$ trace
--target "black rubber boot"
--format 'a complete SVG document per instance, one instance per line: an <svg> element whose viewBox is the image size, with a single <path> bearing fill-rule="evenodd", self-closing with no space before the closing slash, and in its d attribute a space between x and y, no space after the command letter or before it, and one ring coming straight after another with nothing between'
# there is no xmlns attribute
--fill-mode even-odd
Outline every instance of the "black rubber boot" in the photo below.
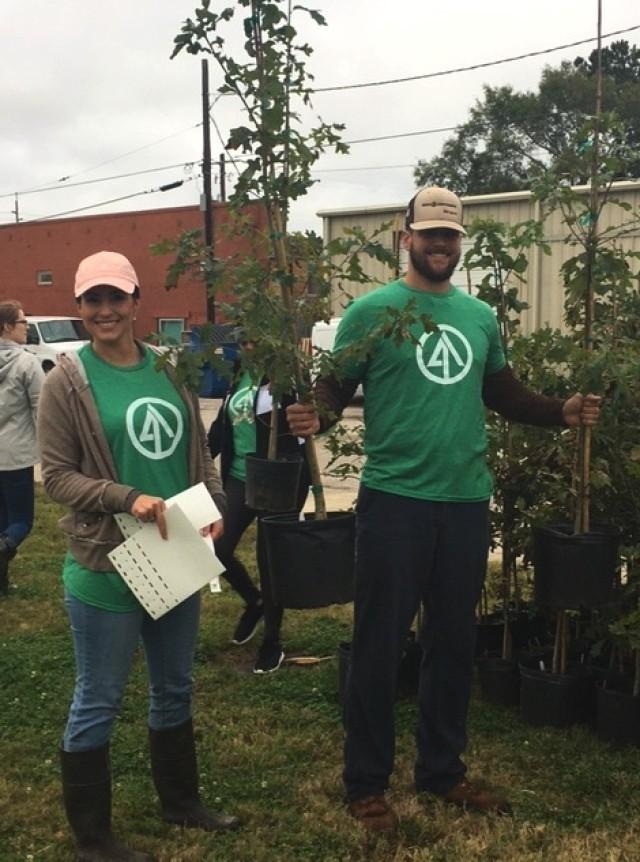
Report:
<svg viewBox="0 0 640 862"><path fill-rule="evenodd" d="M62 769L63 791L66 814L76 840L78 862L155 862L154 857L147 853L131 850L116 840L111 831L111 779L109 765L109 745L84 752L60 752Z"/></svg>
<svg viewBox="0 0 640 862"><path fill-rule="evenodd" d="M235 816L215 812L205 807L201 802L198 789L198 774L192 720L190 719L182 724L172 728L159 730L149 729L151 761L153 779L160 799L163 819L167 822L186 827L200 828L207 832L236 829L240 826L240 820Z"/></svg>

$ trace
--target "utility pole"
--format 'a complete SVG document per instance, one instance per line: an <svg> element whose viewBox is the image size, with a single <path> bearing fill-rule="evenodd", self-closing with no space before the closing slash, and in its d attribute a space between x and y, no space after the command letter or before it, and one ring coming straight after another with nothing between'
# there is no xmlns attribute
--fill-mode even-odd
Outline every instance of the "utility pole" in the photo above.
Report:
<svg viewBox="0 0 640 862"><path fill-rule="evenodd" d="M19 213L19 206L18 195L17 191L14 195L15 204L13 212L15 216L15 220L18 224L20 220Z"/></svg>
<svg viewBox="0 0 640 862"><path fill-rule="evenodd" d="M203 123L203 158L202 165L204 193L201 207L204 213L205 252L209 259L209 265L205 282L207 314L207 321L211 323L215 322L215 309L214 300L211 294L211 286L210 267L215 256L214 239L213 206L211 194L211 156L209 102L209 85L208 62L205 58L201 60L202 75L202 101Z"/></svg>
<svg viewBox="0 0 640 862"><path fill-rule="evenodd" d="M220 190L220 199L222 203L226 202L226 178L225 173L226 169L225 160L225 154L221 153L219 157Z"/></svg>

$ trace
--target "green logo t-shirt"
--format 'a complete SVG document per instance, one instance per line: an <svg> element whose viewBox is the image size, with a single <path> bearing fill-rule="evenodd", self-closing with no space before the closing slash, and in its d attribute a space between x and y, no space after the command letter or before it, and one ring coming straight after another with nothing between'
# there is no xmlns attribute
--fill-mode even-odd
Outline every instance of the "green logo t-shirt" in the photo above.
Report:
<svg viewBox="0 0 640 862"><path fill-rule="evenodd" d="M246 478L246 466L245 455L256 452L256 435L254 403L258 387L253 381L249 372L245 370L227 404L227 416L232 425L233 441L233 456L229 471L233 477L243 482Z"/></svg>
<svg viewBox="0 0 640 862"><path fill-rule="evenodd" d="M187 407L166 373L155 369L153 353L147 349L139 364L123 367L113 366L97 356L89 344L79 350L79 357L85 367L102 425L115 465L118 481L132 486L147 494L167 498L188 488L189 417ZM89 604L115 611L129 611L138 607L138 602L116 573L95 573L81 566L68 553L64 567L63 576L65 584L73 595Z"/></svg>
<svg viewBox="0 0 640 862"><path fill-rule="evenodd" d="M453 287L445 294L435 294L413 289L400 279L361 297L348 307L338 329L334 351L338 353L369 333L389 314L388 309L404 309L409 301L415 302L415 316L429 315L438 328L436 332L425 332L419 321L410 327L417 343L408 338L398 345L393 338L377 338L367 357L347 364L348 376L362 380L365 397L364 415L366 460L362 482L371 488L414 498L438 501L479 501L488 499L492 491L492 479L486 463L485 411L482 399L483 376L499 371L505 363L495 315L487 304Z"/></svg>

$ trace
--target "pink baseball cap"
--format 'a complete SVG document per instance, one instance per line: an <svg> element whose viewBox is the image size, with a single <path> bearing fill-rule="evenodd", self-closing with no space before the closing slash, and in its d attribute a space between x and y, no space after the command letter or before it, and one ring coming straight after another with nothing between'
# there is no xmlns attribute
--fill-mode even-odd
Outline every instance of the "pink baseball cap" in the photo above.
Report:
<svg viewBox="0 0 640 862"><path fill-rule="evenodd" d="M74 290L76 299L93 287L100 285L112 286L128 294L132 294L139 285L135 270L127 258L120 253L108 251L101 251L83 259L80 263L76 273Z"/></svg>

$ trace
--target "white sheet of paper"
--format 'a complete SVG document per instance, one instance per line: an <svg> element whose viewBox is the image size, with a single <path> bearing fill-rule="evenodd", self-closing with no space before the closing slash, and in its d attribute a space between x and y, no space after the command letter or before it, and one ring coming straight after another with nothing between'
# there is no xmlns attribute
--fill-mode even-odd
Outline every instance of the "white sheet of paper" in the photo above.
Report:
<svg viewBox="0 0 640 862"><path fill-rule="evenodd" d="M128 513L116 513L114 517L125 540L126 539L138 532L141 527L142 527L143 523Z"/></svg>
<svg viewBox="0 0 640 862"><path fill-rule="evenodd" d="M152 618L157 619L204 586L225 569L213 553L213 544L208 537L202 537L178 504L171 504L165 514L169 539L163 541L155 523L147 523L109 554L110 560Z"/></svg>
<svg viewBox="0 0 640 862"><path fill-rule="evenodd" d="M262 414L271 412L272 408L273 400L267 384L260 387L256 401L256 414Z"/></svg>
<svg viewBox="0 0 640 862"><path fill-rule="evenodd" d="M195 528L199 530L222 518L204 483L202 482L166 500L167 505L177 503Z"/></svg>
<svg viewBox="0 0 640 862"><path fill-rule="evenodd" d="M221 593L222 591L220 580L220 572L216 571L216 572L209 582L210 590L211 593ZM209 535L201 537L208 546L215 558L215 550L213 541Z"/></svg>
<svg viewBox="0 0 640 862"><path fill-rule="evenodd" d="M168 507L176 502L194 527L199 530L213 523L221 518L220 512L210 495L204 483L202 482L165 500ZM135 534L143 526L143 522L127 513L116 513L115 519L125 540Z"/></svg>

